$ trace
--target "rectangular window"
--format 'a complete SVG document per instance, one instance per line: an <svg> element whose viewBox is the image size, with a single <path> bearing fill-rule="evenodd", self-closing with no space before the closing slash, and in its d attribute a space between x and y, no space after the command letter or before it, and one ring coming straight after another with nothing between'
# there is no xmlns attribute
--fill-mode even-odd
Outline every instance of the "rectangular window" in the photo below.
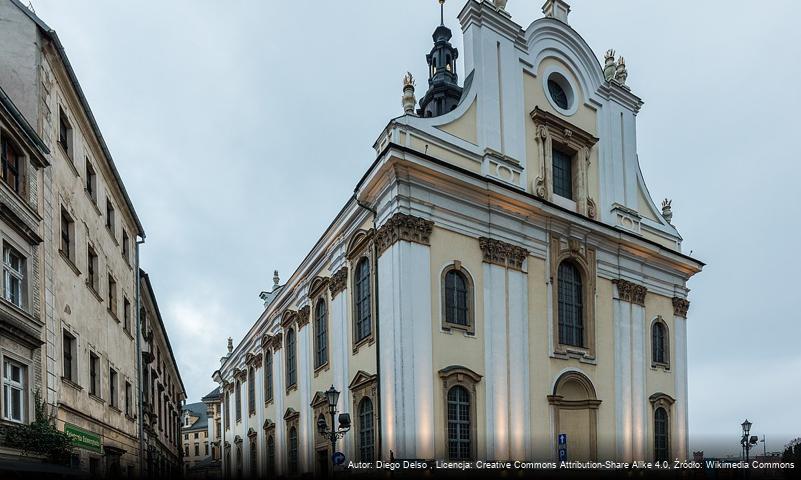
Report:
<svg viewBox="0 0 801 480"><path fill-rule="evenodd" d="M198 432L195 432L194 434L194 438L197 439L199 438L199 436Z"/></svg>
<svg viewBox="0 0 801 480"><path fill-rule="evenodd" d="M130 332L130 328L131 304L127 297L124 297L123 302L123 327L126 332Z"/></svg>
<svg viewBox="0 0 801 480"><path fill-rule="evenodd" d="M194 454L195 456L199 456L199 444L195 443L194 448Z"/></svg>
<svg viewBox="0 0 801 480"><path fill-rule="evenodd" d="M208 456L209 454L209 447L208 443L205 443L205 455Z"/></svg>
<svg viewBox="0 0 801 480"><path fill-rule="evenodd" d="M7 420L20 423L25 421L25 366L17 362L7 359L4 360L3 384L3 418Z"/></svg>
<svg viewBox="0 0 801 480"><path fill-rule="evenodd" d="M87 285L91 287L95 292L99 292L99 281L97 273L98 267L98 257L94 249L91 245L87 245Z"/></svg>
<svg viewBox="0 0 801 480"><path fill-rule="evenodd" d="M21 194L24 183L21 178L22 176L21 168L22 164L22 157L16 150L9 138L3 135L0 139L0 160L1 168L0 172L3 183L9 186L16 193Z"/></svg>
<svg viewBox="0 0 801 480"><path fill-rule="evenodd" d="M555 194L568 199L573 199L573 185L572 162L572 156L559 150L552 150L553 164L553 190Z"/></svg>
<svg viewBox="0 0 801 480"><path fill-rule="evenodd" d="M60 249L64 256L74 263L75 259L74 254L74 221L64 208L62 208L61 215L61 247Z"/></svg>
<svg viewBox="0 0 801 480"><path fill-rule="evenodd" d="M110 200L107 199L106 206L106 226L114 237L115 231L115 210Z"/></svg>
<svg viewBox="0 0 801 480"><path fill-rule="evenodd" d="M97 201L97 183L96 174L94 169L88 157L86 157L85 162L85 177L86 175L85 181L86 183L85 188L87 193L92 200L96 205Z"/></svg>
<svg viewBox="0 0 801 480"><path fill-rule="evenodd" d="M124 228L122 231L122 255L126 262L130 264L130 239L127 232Z"/></svg>
<svg viewBox="0 0 801 480"><path fill-rule="evenodd" d="M109 402L112 407L118 407L117 392L117 372L113 368L109 368Z"/></svg>
<svg viewBox="0 0 801 480"><path fill-rule="evenodd" d="M100 386L100 382L99 357L93 353L90 352L89 357L89 368L90 380L89 391L90 395L99 396Z"/></svg>
<svg viewBox="0 0 801 480"><path fill-rule="evenodd" d="M132 386L130 382L126 381L125 384L125 413L128 417L132 416L133 408Z"/></svg>
<svg viewBox="0 0 801 480"><path fill-rule="evenodd" d="M116 318L117 312L117 285L115 280L110 273L107 276L107 284L108 290L107 295L108 305L108 309Z"/></svg>
<svg viewBox="0 0 801 480"><path fill-rule="evenodd" d="M25 278L25 270L26 259L16 250L7 244L3 244L3 268L4 296L5 300L20 308L24 308Z"/></svg>
<svg viewBox="0 0 801 480"><path fill-rule="evenodd" d="M63 109L59 109L59 130L58 143L70 159L72 155L72 128Z"/></svg>
<svg viewBox="0 0 801 480"><path fill-rule="evenodd" d="M63 333L62 343L63 365L63 376L66 380L75 381L73 374L75 371L75 363L76 341L75 337L73 336L65 330Z"/></svg>
<svg viewBox="0 0 801 480"><path fill-rule="evenodd" d="M229 392L225 392L225 397L223 415L224 422L226 431L230 429L230 396Z"/></svg>

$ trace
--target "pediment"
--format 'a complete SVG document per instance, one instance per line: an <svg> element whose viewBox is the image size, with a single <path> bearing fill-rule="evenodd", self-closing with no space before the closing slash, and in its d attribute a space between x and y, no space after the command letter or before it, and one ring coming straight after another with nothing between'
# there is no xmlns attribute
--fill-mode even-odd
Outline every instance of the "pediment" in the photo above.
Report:
<svg viewBox="0 0 801 480"><path fill-rule="evenodd" d="M352 391L357 390L375 381L378 375L372 374L372 375L367 373L360 369L355 375L350 383L348 388Z"/></svg>

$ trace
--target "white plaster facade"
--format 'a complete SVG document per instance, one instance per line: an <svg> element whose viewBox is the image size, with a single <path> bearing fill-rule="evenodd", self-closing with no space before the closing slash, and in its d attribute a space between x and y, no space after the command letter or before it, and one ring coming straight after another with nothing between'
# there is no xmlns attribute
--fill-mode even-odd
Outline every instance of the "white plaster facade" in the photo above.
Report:
<svg viewBox="0 0 801 480"><path fill-rule="evenodd" d="M570 459L650 460L657 456L654 412L662 407L668 416L666 456L687 459L686 281L704 265L681 252L681 237L653 203L638 166L635 123L642 101L625 86L625 67L620 60L608 81L595 53L567 23L569 7L557 0L546 3L546 16L523 28L494 3L468 0L459 16L464 37L465 83L461 101L452 112L433 118L407 114L390 121L375 143L376 159L356 186L354 195L285 284L268 295L263 313L239 344L230 350L213 377L223 388L224 475L324 473L330 450L315 439L319 395L332 385L342 393L337 407L354 418L354 429L336 447L355 462L364 454L358 407L366 397L373 403L372 458L440 459L449 457L447 395L453 385L464 385L470 401L470 459L558 459L557 435L566 433ZM557 270L565 259L582 267L584 341L578 346L564 343L560 334ZM445 327L442 318L442 271L455 264L471 278L470 306L474 323L468 332ZM354 292L363 258L371 265L371 332L363 341L356 334L359 301ZM553 184L553 155L557 146L571 151L573 198L556 195ZM316 307L321 300L327 307L328 357L325 365L316 366ZM667 327L670 362L657 362L651 348L652 320L657 318ZM569 92L563 109L549 91L549 78L557 78ZM297 385L287 386L287 361L297 354ZM248 408L249 370L255 370L255 409ZM288 437L298 431L297 466ZM288 350L290 334L299 338L291 354Z"/></svg>

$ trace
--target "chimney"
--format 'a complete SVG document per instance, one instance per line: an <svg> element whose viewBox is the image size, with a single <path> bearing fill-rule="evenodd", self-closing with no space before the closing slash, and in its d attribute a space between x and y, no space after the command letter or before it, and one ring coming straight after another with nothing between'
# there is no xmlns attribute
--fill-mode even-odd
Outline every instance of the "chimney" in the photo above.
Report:
<svg viewBox="0 0 801 480"><path fill-rule="evenodd" d="M570 6L563 0L547 0L542 9L542 10L546 17L554 18L566 24L569 24L568 20L568 16L570 12Z"/></svg>

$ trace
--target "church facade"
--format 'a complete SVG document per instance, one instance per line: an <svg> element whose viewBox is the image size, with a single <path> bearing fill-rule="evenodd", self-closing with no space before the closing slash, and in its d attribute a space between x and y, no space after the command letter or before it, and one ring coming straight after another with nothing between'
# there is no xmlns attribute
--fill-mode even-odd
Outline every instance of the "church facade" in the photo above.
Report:
<svg viewBox="0 0 801 480"><path fill-rule="evenodd" d="M687 282L704 264L683 253L668 201L658 208L648 192L638 164L635 124L642 101L626 86L626 63L609 50L602 62L569 23L570 8L563 0L547 0L543 17L522 28L504 9L506 2L468 0L459 14L465 52L456 51L445 23L436 29L429 64L428 88L418 105L411 75L404 80L404 115L391 120L375 142L376 158L355 187L354 195L286 282L263 294L265 309L239 345L230 347L213 376L222 388L223 466L228 477L328 471L332 445L317 432L319 418L330 425L324 393L332 385L341 393L336 409L351 415L352 428L336 446L351 461L403 459L557 460L619 459L623 461L688 458L686 321L689 304ZM464 82L457 77L457 61L463 62Z"/></svg>

